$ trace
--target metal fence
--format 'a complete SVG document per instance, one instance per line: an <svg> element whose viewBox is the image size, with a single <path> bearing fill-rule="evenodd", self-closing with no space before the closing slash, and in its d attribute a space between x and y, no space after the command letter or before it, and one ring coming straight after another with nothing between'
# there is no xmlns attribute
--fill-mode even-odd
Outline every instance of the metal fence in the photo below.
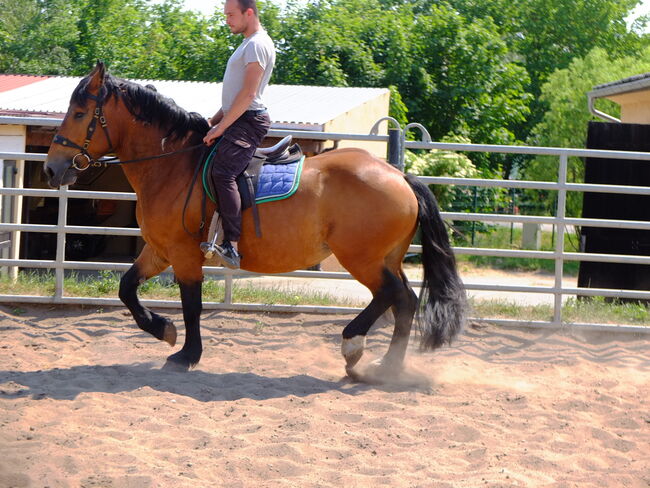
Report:
<svg viewBox="0 0 650 488"><path fill-rule="evenodd" d="M639 221L572 218L566 216L567 193L571 191L650 195L650 187L568 183L567 178L568 157L609 158L650 161L650 153L518 146L464 144L432 142L426 130L418 124L409 124L405 129L419 129L423 135L421 141L406 141L406 132L397 125L389 131L389 136L377 135L377 128L382 118L368 135L278 130L272 130L270 135L276 137L292 135L297 138L336 141L346 140L390 142L388 152L391 163L403 168L405 149L416 149L554 156L560 160L557 182L513 180L495 180L471 178L419 177L425 184L456 185L495 188L545 190L558 191L557 208L554 216L533 216L453 212L442 212L443 218L448 220L505 223L530 223L554 226L556 237L554 251L515 250L468 247L454 247L455 254L462 255L549 259L555 261L555 278L553 287L498 285L465 282L466 290L519 293L540 293L554 296L553 317L548 321L526 321L476 317L475 320L511 325L556 328L570 325L580 327L632 332L650 332L650 327L586 323L570 323L563 321L562 312L563 297L579 295L650 300L650 291L617 290L569 287L564 284L563 265L565 261L585 261L650 265L650 257L624 255L592 254L564 251L567 226L600 227L650 230L650 222ZM55 294L51 296L0 295L0 302L72 304L101 306L122 304L118 299L64 296L64 270L101 270L124 271L130 268L129 264L65 260L65 243L67 234L83 234L121 236L140 236L140 229L128 228L78 226L68 225L66 220L69 198L93 199L136 200L135 193L76 191L63 187L59 190L19 188L0 188L0 194L18 197L55 197L59 199L58 221L56 225L0 223L0 232L12 232L12 240L16 239L19 232L55 233L57 237L56 258L52 260L0 259L0 266L53 269L55 273ZM256 311L344 313L357 312L359 308L315 306L250 304L233 302L233 279L258 275L244 271L215 267L204 267L204 274L222 277L225 283L225 297L223 302L204 302L204 309L216 309ZM298 271L274 276L282 276L315 279L353 279L349 274L336 272ZM29 124L57 126L59 119L50 120L10 117L0 117L0 124ZM45 154L0 152L0 160L45 161ZM180 301L158 300L142 300L147 306L176 308L180 306ZM409 252L421 252L421 246L411 246ZM422 282L412 282L413 287L420 287Z"/></svg>

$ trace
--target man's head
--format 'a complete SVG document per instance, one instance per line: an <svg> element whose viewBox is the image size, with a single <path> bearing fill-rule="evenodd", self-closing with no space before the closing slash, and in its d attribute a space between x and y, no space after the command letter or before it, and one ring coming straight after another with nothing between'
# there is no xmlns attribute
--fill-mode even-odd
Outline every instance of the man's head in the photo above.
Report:
<svg viewBox="0 0 650 488"><path fill-rule="evenodd" d="M250 34L251 29L256 29L259 23L257 6L255 0L226 0L224 7L224 13L226 17L226 22L233 34L243 34L246 36Z"/></svg>

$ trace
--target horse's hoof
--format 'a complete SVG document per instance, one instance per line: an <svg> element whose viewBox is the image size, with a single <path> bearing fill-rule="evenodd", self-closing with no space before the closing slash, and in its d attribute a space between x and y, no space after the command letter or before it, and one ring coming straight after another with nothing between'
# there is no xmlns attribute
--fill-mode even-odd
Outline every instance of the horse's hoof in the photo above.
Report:
<svg viewBox="0 0 650 488"><path fill-rule="evenodd" d="M351 367L347 367L345 368L347 376L354 382L358 383L363 381L363 379L362 375Z"/></svg>
<svg viewBox="0 0 650 488"><path fill-rule="evenodd" d="M346 361L346 371L352 369L356 365L363 355L366 343L366 336L356 336L349 339L343 339L341 347L341 351Z"/></svg>
<svg viewBox="0 0 650 488"><path fill-rule="evenodd" d="M162 370L166 371L177 372L185 372L189 371L189 365L187 365L171 360L168 358L165 364L163 365Z"/></svg>
<svg viewBox="0 0 650 488"><path fill-rule="evenodd" d="M163 341L167 342L170 346L174 347L176 343L177 337L177 330L174 324L171 320L167 320L164 326L163 335Z"/></svg>
<svg viewBox="0 0 650 488"><path fill-rule="evenodd" d="M383 358L379 358L372 361L368 364L368 371L376 376L389 379L399 377L404 371L404 365L402 361L398 361L385 356Z"/></svg>
<svg viewBox="0 0 650 488"><path fill-rule="evenodd" d="M186 372L195 367L198 363L198 359L195 361L191 361L186 352L181 349L181 350L173 354L168 357L166 362L162 369L170 371Z"/></svg>

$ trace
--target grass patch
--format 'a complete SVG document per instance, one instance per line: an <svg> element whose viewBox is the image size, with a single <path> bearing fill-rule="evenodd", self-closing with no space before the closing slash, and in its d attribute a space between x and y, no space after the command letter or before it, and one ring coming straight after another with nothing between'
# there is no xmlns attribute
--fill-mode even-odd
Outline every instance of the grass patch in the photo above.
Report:
<svg viewBox="0 0 650 488"><path fill-rule="evenodd" d="M607 300L601 297L578 300L569 298L563 306L563 321L568 322L625 324L650 326L650 307L638 302L621 302ZM247 303L357 307L363 307L367 304L351 299L335 297L326 293L316 292L307 289L285 288L278 286L256 286L250 283L238 283L236 279L233 285L233 300L238 303ZM507 300L471 300L472 316L479 318L510 319L525 321L550 321L553 316L553 307L549 305L523 305ZM64 279L65 296L116 298L119 286L120 274L108 271L104 271L95 276L81 276L74 273ZM0 278L0 294L17 295L53 296L55 289L55 279L53 273L20 272L17 281L13 282L7 277ZM157 277L142 284L139 290L142 299L181 300L178 285L167 279ZM223 281L208 279L203 284L203 301L223 302L225 289ZM15 307L15 315L21 314L21 308Z"/></svg>
<svg viewBox="0 0 650 488"><path fill-rule="evenodd" d="M353 299L336 297L323 292L316 292L303 288L285 288L278 286L256 286L249 283L239 284L236 279L233 284L233 301L239 303L247 303L330 306L357 307L367 305ZM121 274L109 271L101 271L98 275L82 276L77 273L72 273L64 278L64 296L111 298L117 298ZM0 277L0 294L15 295L52 296L55 291L55 278L53 273L21 272L15 282L8 277ZM138 294L142 299L169 300L180 300L180 291L177 284L168 279L156 277L145 282L139 287ZM204 301L223 302L225 295L225 286L222 280L206 279L203 284L202 293Z"/></svg>
<svg viewBox="0 0 650 488"><path fill-rule="evenodd" d="M634 302L629 303L608 301L601 296L578 300L570 297L564 304L562 310L562 317L564 322L573 323L596 323L626 325L637 325L650 326L650 307L642 303ZM506 300L471 300L472 312L473 317L488 319L492 318L499 319L511 319L523 321L550 321L553 317L553 307L549 305L522 305Z"/></svg>
<svg viewBox="0 0 650 488"><path fill-rule="evenodd" d="M499 257L458 255L456 259L460 262L469 262L477 266L506 270L529 271L540 271L555 272L555 261L547 259L527 258L507 258ZM522 235L522 229L499 226L495 226L488 231L475 234L474 247L500 249L521 249ZM541 251L554 251L554 237L552 232L541 232ZM579 268L579 261L565 261L563 268L565 274L569 276L577 276ZM564 247L566 251L573 252L577 251L576 240L572 235L567 233Z"/></svg>
<svg viewBox="0 0 650 488"><path fill-rule="evenodd" d="M602 297L590 297L590 298L578 300L574 298L570 298L563 307L564 316L564 321L571 322L602 323L612 323L650 326L650 306L637 302L609 301Z"/></svg>
<svg viewBox="0 0 650 488"><path fill-rule="evenodd" d="M527 321L550 321L553 317L553 307L550 305L521 305L511 301L505 300L474 300L470 299L471 309L471 315L478 318L513 319Z"/></svg>

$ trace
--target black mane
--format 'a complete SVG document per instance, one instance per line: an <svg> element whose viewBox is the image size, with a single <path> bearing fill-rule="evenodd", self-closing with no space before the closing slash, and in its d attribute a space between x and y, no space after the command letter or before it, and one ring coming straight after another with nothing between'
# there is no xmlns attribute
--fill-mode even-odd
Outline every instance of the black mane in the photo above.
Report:
<svg viewBox="0 0 650 488"><path fill-rule="evenodd" d="M142 122L156 125L168 131L165 137L181 139L191 131L195 132L202 137L206 134L209 128L207 121L199 114L195 112L188 112L179 106L171 99L160 94L152 87L144 87L136 83L114 77L107 73L104 78L104 82L99 97L107 100L114 96L121 96L129 112ZM71 101L84 107L88 99L88 86L92 76L88 76L81 81L72 94Z"/></svg>

